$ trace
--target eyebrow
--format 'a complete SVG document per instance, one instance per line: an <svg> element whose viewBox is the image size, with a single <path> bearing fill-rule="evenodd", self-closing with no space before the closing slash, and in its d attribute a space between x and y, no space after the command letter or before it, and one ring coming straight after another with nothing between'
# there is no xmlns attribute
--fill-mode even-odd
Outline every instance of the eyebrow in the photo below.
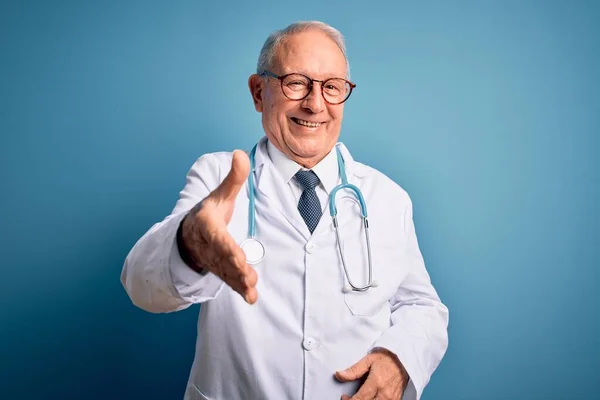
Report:
<svg viewBox="0 0 600 400"><path fill-rule="evenodd" d="M282 75L297 73L305 75L313 79L322 80L324 80L332 78L339 78L346 79L346 73L338 74L333 74L329 73L323 74L323 78L322 79L318 79L313 76L315 75L312 75L304 70L300 69L298 70L291 70L293 71L283 73Z"/></svg>

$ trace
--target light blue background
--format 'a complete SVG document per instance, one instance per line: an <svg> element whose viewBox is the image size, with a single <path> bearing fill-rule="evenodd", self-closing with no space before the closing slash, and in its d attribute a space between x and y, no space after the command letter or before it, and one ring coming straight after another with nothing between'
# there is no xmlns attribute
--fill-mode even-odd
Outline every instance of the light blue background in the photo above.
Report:
<svg viewBox="0 0 600 400"><path fill-rule="evenodd" d="M420 243L434 284L451 311L450 346L422 399L594 399L600 367L599 287L600 245L598 238L600 101L600 2L590 1L468 1L326 2L74 1L3 1L0 6L0 104L1 160L0 399L179 399L193 358L197 307L171 315L150 315L132 306L118 280L123 261L131 246L152 224L170 213L191 163L204 152L249 148L262 134L258 113L254 111L246 85L264 39L271 31L301 19L321 19L340 29L346 36L356 90L347 105L342 137L356 158L383 171L402 185L412 197Z"/></svg>

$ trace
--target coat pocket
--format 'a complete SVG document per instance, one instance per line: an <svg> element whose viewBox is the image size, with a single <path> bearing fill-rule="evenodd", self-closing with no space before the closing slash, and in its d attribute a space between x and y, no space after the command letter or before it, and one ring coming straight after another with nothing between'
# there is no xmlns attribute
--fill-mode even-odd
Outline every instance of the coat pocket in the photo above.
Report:
<svg viewBox="0 0 600 400"><path fill-rule="evenodd" d="M363 292L353 291L344 294L344 300L351 313L356 316L364 316L368 317L377 315L384 307L388 307L388 300L385 296L381 295L381 290L379 287L375 287Z"/></svg>
<svg viewBox="0 0 600 400"><path fill-rule="evenodd" d="M396 250L390 247L378 245L372 248L372 287L364 291L351 290L344 293L344 300L348 308L353 315L370 317L378 314L385 308L389 309L389 302L397 291L403 277L404 270ZM350 278L355 286L360 287L369 284L369 269L368 256L360 250L355 248L348 251L350 257L346 258L347 262L346 268ZM348 278L344 272L345 289L350 289Z"/></svg>

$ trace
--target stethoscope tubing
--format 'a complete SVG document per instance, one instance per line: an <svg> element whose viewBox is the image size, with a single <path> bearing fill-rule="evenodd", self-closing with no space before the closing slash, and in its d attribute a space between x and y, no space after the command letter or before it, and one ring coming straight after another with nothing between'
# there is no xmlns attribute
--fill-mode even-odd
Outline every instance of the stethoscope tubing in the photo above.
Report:
<svg viewBox="0 0 600 400"><path fill-rule="evenodd" d="M344 159L338 147L336 146L339 173L342 181L342 183L334 188L330 194L329 199L329 209L333 222L338 250L348 285L344 285L343 291L347 293L351 291L364 292L371 288L377 286L377 282L373 280L372 265L372 257L367 210L366 203L360 189L354 185L348 183L346 173ZM368 282L365 286L359 286L354 284L351 279L347 268L342 246L337 218L336 195L338 191L347 189L353 191L359 203L365 232L365 239L367 244L368 266L369 277ZM249 201L248 224L248 231L247 238L241 245L242 249L250 246L257 251L257 256L246 260L250 264L256 264L263 260L265 252L264 246L256 237L255 202L256 188L254 183L255 155L258 144L252 148L249 156L250 160L250 171L248 179Z"/></svg>

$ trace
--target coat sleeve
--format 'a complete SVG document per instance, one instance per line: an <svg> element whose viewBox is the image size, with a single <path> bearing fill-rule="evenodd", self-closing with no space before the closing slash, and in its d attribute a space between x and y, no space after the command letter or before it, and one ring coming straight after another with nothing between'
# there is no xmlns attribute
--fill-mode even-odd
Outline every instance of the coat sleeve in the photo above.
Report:
<svg viewBox="0 0 600 400"><path fill-rule="evenodd" d="M184 310L193 304L205 302L216 297L222 289L223 281L213 274L200 275L187 266L180 257L176 241L176 235L180 224L191 208L207 196L220 183L221 173L218 161L214 154L207 154L197 159L186 175L186 183L171 214L161 221L153 225L135 244L126 257L121 274L121 282L133 304L146 311L154 313L163 313Z"/></svg>
<svg viewBox="0 0 600 400"><path fill-rule="evenodd" d="M390 301L392 311L391 320L391 325L374 344L373 349L382 348L389 350L395 354L408 372L409 381L403 396L403 400L416 400L420 399L424 389L445 354L448 344L448 336L447 331L449 316L449 312L447 308L441 301L432 284L419 248L413 221L412 204L409 197L404 216L404 257L402 261L408 267L408 274Z"/></svg>

